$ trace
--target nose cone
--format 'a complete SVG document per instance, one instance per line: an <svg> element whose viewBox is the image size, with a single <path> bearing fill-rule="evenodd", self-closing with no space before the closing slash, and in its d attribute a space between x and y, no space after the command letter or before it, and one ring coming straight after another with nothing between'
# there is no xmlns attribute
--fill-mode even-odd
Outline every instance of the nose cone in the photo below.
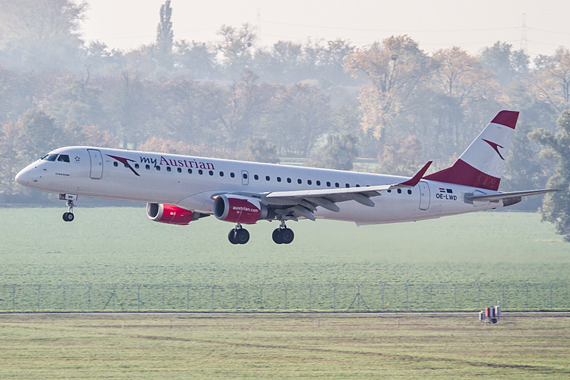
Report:
<svg viewBox="0 0 570 380"><path fill-rule="evenodd" d="M28 187L32 187L34 183L37 183L38 178L32 173L35 168L34 166L28 166L22 170L16 175L15 180L20 185Z"/></svg>
<svg viewBox="0 0 570 380"><path fill-rule="evenodd" d="M26 170L28 169L23 169L16 175L15 180L17 183L23 186L25 186L28 184L29 178L29 172Z"/></svg>

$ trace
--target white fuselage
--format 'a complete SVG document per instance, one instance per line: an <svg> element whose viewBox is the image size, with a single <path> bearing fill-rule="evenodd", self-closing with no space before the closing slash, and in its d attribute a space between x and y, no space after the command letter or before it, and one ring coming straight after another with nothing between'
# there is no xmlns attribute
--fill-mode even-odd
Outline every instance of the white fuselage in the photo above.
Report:
<svg viewBox="0 0 570 380"><path fill-rule="evenodd" d="M301 167L143 152L89 147L68 147L55 150L52 154L67 155L70 162L60 161L38 160L28 166L18 174L17 181L28 187L49 192L99 198L168 204L204 214L213 214L214 196L224 193L266 193L276 191L313 190L395 184L404 181L403 177ZM341 211L335 212L318 207L314 215L319 218L356 222L358 224L373 224L412 221L503 207L503 202L467 202L463 195L476 193L491 194L497 192L464 186L426 180L422 180L414 188L385 191L379 196L373 197L374 207L366 206L351 200L337 203Z"/></svg>

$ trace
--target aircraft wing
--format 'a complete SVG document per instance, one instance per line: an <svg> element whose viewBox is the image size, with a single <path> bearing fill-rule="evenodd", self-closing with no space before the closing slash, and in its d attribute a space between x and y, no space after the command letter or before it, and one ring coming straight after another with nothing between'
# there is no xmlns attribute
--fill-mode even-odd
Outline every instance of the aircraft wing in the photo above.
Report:
<svg viewBox="0 0 570 380"><path fill-rule="evenodd" d="M313 213L318 206L337 213L340 210L336 203L352 200L369 207L374 207L374 203L370 198L375 196L379 196L382 191L416 186L428 169L432 162L430 161L410 179L400 183L385 185L381 185L362 187L341 188L310 190L284 191L270 192L252 195L264 203L274 208L276 212L286 215L291 219L296 219L301 216L315 221ZM251 196L252 194L242 194Z"/></svg>

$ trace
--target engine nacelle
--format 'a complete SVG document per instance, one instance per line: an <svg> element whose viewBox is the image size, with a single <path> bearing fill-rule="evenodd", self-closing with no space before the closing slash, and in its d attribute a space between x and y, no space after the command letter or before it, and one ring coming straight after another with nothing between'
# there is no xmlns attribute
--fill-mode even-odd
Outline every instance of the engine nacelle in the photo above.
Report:
<svg viewBox="0 0 570 380"><path fill-rule="evenodd" d="M257 199L253 198L234 195L218 195L214 202L214 214L217 219L234 223L251 224L255 224L258 220L265 219L271 219L270 210Z"/></svg>
<svg viewBox="0 0 570 380"><path fill-rule="evenodd" d="M179 225L186 225L193 220L198 219L199 215L192 212L173 205L160 204L154 203L147 203L147 216L153 221L163 223Z"/></svg>

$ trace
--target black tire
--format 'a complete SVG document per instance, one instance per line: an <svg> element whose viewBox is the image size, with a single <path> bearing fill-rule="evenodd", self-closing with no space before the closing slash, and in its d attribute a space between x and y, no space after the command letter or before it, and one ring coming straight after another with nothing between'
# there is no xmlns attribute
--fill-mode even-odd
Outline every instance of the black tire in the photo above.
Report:
<svg viewBox="0 0 570 380"><path fill-rule="evenodd" d="M241 229L237 229L235 233L235 240L236 240L238 244L245 244L249 241L250 235L248 231L246 229L240 228Z"/></svg>
<svg viewBox="0 0 570 380"><path fill-rule="evenodd" d="M292 230L288 228L284 228L286 229L281 230L281 240L283 243L284 244L289 244L293 241L294 237L294 234Z"/></svg>
<svg viewBox="0 0 570 380"><path fill-rule="evenodd" d="M238 241L236 239L236 231L235 229L231 229L228 235L228 240L233 244L238 244Z"/></svg>
<svg viewBox="0 0 570 380"><path fill-rule="evenodd" d="M283 242L281 236L281 230L282 229L278 228L274 230L272 234L273 241L277 244L283 244Z"/></svg>
<svg viewBox="0 0 570 380"><path fill-rule="evenodd" d="M66 222L70 222L74 220L74 214L69 212L67 212L63 214L63 220Z"/></svg>

